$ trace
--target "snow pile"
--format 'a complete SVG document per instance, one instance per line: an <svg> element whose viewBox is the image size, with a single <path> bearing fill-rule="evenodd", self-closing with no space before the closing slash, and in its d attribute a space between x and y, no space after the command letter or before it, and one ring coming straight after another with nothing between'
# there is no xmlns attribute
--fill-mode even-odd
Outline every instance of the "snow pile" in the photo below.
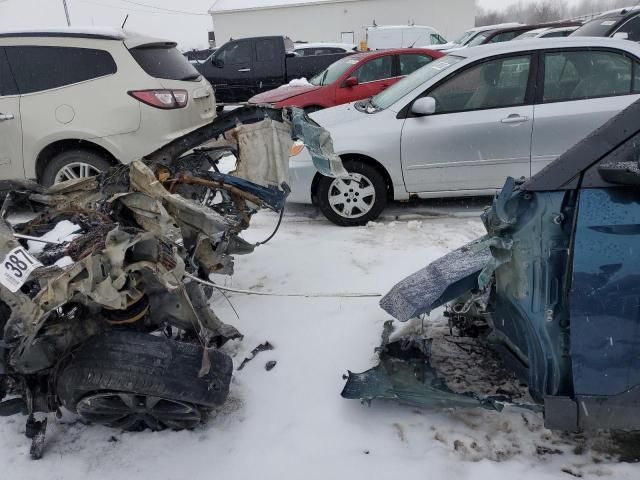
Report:
<svg viewBox="0 0 640 480"><path fill-rule="evenodd" d="M309 83L307 79L303 77L304 78L293 79L287 84L283 85L277 88L294 87L306 87L311 86L313 85Z"/></svg>
<svg viewBox="0 0 640 480"><path fill-rule="evenodd" d="M68 413L61 421L50 415L46 457L36 462L28 460L29 440L24 437L25 417L0 418L0 460L4 477L13 480L96 480L134 477L138 480L215 477L225 479L304 480L351 479L460 479L493 480L501 477L523 480L570 479L572 475L617 479L638 479L637 466L617 463L588 443L546 431L539 415L511 408L504 412L419 410L393 403L373 402L371 408L340 398L345 370L364 371L376 363L374 348L379 345L383 323L390 318L379 307L377 298L346 299L261 297L227 294L240 317L239 321L223 296L214 294L214 308L224 321L232 321L246 337L224 349L233 356L236 369L256 346L268 341L275 349L259 353L243 370L234 372L230 401L204 426L193 431L125 433L107 428L83 425ZM471 241L485 231L479 220L440 218L422 222L422 229L402 222L350 229L336 227L323 220L302 215L286 217L276 238L250 255L236 257L236 275L225 284L241 289L317 293L340 291L388 291L396 282L449 251ZM278 216L261 212L245 235L250 242L264 240L273 230ZM264 368L271 361L278 362L271 371Z"/></svg>

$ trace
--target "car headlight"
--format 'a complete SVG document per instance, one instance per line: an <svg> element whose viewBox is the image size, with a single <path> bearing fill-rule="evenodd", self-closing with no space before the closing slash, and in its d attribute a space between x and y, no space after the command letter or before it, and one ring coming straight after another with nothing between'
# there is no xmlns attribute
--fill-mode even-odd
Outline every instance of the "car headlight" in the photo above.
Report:
<svg viewBox="0 0 640 480"><path fill-rule="evenodd" d="M298 140L299 141L294 142L290 149L289 153L290 157L294 157L298 155L304 150L305 146L303 142Z"/></svg>

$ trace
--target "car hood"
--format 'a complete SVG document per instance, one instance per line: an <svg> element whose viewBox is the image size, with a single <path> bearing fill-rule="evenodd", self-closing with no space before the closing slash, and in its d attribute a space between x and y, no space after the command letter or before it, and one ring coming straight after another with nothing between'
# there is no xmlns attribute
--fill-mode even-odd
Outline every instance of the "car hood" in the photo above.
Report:
<svg viewBox="0 0 640 480"><path fill-rule="evenodd" d="M347 123L356 120L362 120L366 114L357 110L354 106L354 102L349 104L345 104L315 112L310 115L313 120L323 127L328 128L335 125Z"/></svg>
<svg viewBox="0 0 640 480"><path fill-rule="evenodd" d="M250 103L275 103L313 91L320 89L322 87L313 85L303 86L294 86L286 85L257 95L251 98Z"/></svg>

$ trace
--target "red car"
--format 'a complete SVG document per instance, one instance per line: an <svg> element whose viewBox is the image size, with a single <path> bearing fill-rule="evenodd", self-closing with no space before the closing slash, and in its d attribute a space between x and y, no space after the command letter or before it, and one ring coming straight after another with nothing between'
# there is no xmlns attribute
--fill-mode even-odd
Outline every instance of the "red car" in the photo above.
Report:
<svg viewBox="0 0 640 480"><path fill-rule="evenodd" d="M371 97L435 59L444 56L442 52L426 49L406 48L354 54L339 60L307 82L303 80L295 80L288 84L252 97L248 102L255 104L270 104L276 107L297 106L310 112Z"/></svg>

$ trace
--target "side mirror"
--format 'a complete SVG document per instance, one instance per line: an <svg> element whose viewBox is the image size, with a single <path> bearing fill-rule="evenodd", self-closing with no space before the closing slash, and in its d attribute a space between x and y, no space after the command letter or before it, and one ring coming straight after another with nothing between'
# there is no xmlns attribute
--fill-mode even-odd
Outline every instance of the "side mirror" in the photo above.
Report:
<svg viewBox="0 0 640 480"><path fill-rule="evenodd" d="M211 62L214 67L219 68L223 68L224 66L224 62L223 60L213 56Z"/></svg>
<svg viewBox="0 0 640 480"><path fill-rule="evenodd" d="M354 87L358 85L359 83L359 81L357 77L350 77L346 79L343 85L346 87Z"/></svg>
<svg viewBox="0 0 640 480"><path fill-rule="evenodd" d="M632 186L640 186L640 163L635 161L623 161L612 163L602 164L598 167L598 171L601 177L606 181L613 184Z"/></svg>
<svg viewBox="0 0 640 480"><path fill-rule="evenodd" d="M418 116L426 116L434 114L436 111L436 100L432 97L423 97L416 100L413 104L411 108L412 113Z"/></svg>
<svg viewBox="0 0 640 480"><path fill-rule="evenodd" d="M629 34L626 32L617 32L613 34L612 38L619 39L627 40L629 38Z"/></svg>

